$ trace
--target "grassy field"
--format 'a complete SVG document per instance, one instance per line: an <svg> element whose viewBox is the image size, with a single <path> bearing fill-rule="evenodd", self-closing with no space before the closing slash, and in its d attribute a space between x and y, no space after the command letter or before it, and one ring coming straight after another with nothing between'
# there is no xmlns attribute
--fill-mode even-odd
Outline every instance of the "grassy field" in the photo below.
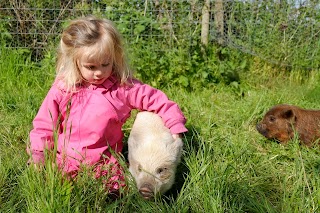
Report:
<svg viewBox="0 0 320 213"><path fill-rule="evenodd" d="M259 62L255 63L247 73L241 73L242 83L229 86L219 85L190 92L176 87L163 89L171 99L179 103L188 120L187 125L189 132L184 137L185 147L182 163L179 167L176 184L168 194L151 202L140 198L132 182L128 182L132 189L129 194L116 201L109 200L100 181L90 178L90 175L84 174L74 183L62 180L60 174L49 164L44 172L37 172L33 167L28 168L26 164L28 157L25 150L32 121L52 81L54 71L52 67L31 65L26 58L9 52L1 52L0 68L1 72L0 99L0 212L150 212L298 212L318 212L320 203L320 162L319 147L307 148L299 145L299 140L292 140L289 145L283 146L262 137L255 129L255 125L272 105L280 103L294 104L307 108L320 108L320 75L311 73L306 78L300 73L290 73L273 69ZM125 133L129 132L132 119L125 125Z"/></svg>

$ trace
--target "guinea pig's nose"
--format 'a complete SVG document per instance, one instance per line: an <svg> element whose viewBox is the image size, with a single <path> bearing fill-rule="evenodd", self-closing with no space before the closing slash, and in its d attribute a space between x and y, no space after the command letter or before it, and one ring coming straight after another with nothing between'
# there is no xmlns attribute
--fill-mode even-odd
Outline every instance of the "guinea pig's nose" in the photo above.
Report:
<svg viewBox="0 0 320 213"><path fill-rule="evenodd" d="M261 125L262 127L261 123L257 123L256 126L257 131L258 130L261 129Z"/></svg>

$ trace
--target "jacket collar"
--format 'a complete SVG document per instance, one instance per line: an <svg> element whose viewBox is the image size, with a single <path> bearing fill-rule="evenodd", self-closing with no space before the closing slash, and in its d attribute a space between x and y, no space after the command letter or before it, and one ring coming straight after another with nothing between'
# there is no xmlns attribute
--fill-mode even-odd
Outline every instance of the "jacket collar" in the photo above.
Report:
<svg viewBox="0 0 320 213"><path fill-rule="evenodd" d="M116 77L113 75L111 76L107 79L101 84L101 87L103 87L107 90L111 88L117 81Z"/></svg>
<svg viewBox="0 0 320 213"><path fill-rule="evenodd" d="M113 75L111 76L107 79L100 85L90 85L88 88L95 90L98 88L105 88L107 90L111 88L117 81L117 78ZM66 92L67 91L64 83L62 82L64 81L58 80L56 79L54 83L59 89Z"/></svg>

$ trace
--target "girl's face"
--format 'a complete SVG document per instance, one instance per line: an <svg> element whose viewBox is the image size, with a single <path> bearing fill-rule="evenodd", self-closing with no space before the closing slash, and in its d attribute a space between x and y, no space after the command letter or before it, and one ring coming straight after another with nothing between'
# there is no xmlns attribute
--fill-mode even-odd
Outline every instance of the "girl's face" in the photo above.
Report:
<svg viewBox="0 0 320 213"><path fill-rule="evenodd" d="M86 82L92 84L98 85L101 84L111 75L112 71L113 65L108 59L102 63L91 61L87 59L81 59L77 61L77 62L80 72L85 81Z"/></svg>

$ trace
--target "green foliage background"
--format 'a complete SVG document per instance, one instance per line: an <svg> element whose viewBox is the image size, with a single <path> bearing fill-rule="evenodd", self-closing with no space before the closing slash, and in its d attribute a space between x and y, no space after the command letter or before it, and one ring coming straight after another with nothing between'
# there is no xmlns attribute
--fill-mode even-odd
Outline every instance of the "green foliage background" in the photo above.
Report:
<svg viewBox="0 0 320 213"><path fill-rule="evenodd" d="M223 44L215 42L220 38L215 25L215 1L211 1L209 32L209 43L206 47L201 44L201 24L204 1L200 0L184 1L146 1L142 0L126 1L103 0L91 1L34 1L28 0L23 2L5 1L0 1L0 14L2 18L0 22L0 28L3 45L13 47L24 47L32 52L32 60L39 62L44 58L53 57L52 62L54 62L55 48L59 40L59 34L68 20L85 15L92 14L113 20L124 37L132 66L135 71L137 77L155 86L162 86L175 85L190 89L200 88L220 82L233 85L240 83L239 74L246 72L257 57L268 63L286 70L302 70L307 72L320 68L320 25L318 20L320 19L319 5L317 1L305 1L298 4L296 0L278 1L224 1L224 32L222 36Z"/></svg>

